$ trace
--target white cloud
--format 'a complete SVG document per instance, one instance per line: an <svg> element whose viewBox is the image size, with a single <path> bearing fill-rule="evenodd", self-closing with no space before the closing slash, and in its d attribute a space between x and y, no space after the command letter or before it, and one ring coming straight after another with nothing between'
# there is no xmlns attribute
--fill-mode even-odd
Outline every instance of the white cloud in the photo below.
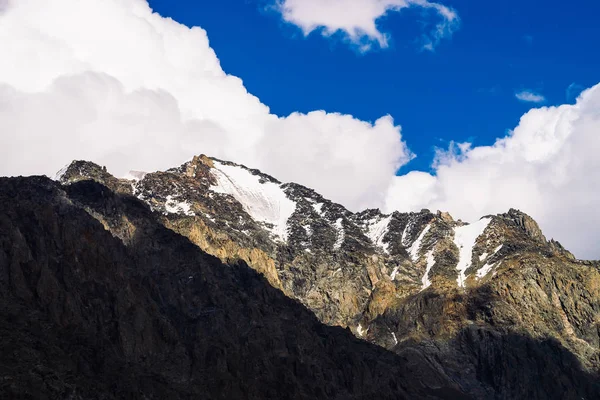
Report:
<svg viewBox="0 0 600 400"><path fill-rule="evenodd" d="M483 215L505 212L512 207L519 208L531 215L539 222L545 234L558 240L579 257L599 258L598 239L600 235L600 214L597 209L600 202L600 117L600 85L582 93L575 105L566 105L533 109L523 116L518 126L507 137L498 139L493 146L470 147L466 146L440 156L434 174L415 172L397 177L388 194L386 209L417 210L423 207L450 211L455 217L470 221L476 220Z"/></svg>
<svg viewBox="0 0 600 400"><path fill-rule="evenodd" d="M361 121L350 116L320 112L279 118L255 97L248 93L240 79L225 73L209 44L206 32L197 27L191 29L153 13L145 0L20 0L10 2L0 17L0 36L12 40L0 40L0 175L53 174L72 159L88 159L107 166L115 175L125 175L129 169L156 170L178 165L195 154L203 153L251 165L284 180L296 180L352 207L382 200L397 167L408 160L410 154L401 140L400 128L387 116L373 124ZM369 187L371 194L365 195L364 187ZM353 181L346 179L351 172Z"/></svg>
<svg viewBox="0 0 600 400"><path fill-rule="evenodd" d="M439 21L431 32L423 36L422 44L424 49L433 50L439 43L441 39L449 37L458 29L460 22L459 17L455 10L444 5L426 0L277 0L276 8L281 14L284 20L301 28L305 35L318 30L326 37L340 32L352 43L357 46L363 51L369 50L375 42L382 48L388 47L388 34L381 31L377 25L378 20L391 12L397 12L409 7L418 7L432 11L436 14Z"/></svg>
<svg viewBox="0 0 600 400"><path fill-rule="evenodd" d="M515 95L516 98L521 101L526 102L541 103L546 101L545 97L543 95L527 90L522 90L524 91L517 92Z"/></svg>
<svg viewBox="0 0 600 400"><path fill-rule="evenodd" d="M335 199L355 210L382 204L385 198L385 193L399 167L409 161L412 156L404 144L399 142L400 129L389 116L380 118L373 124L361 121L347 115L333 114L318 111L305 115L297 113L272 121L267 125L267 133L259 145L259 157L263 166L270 171L277 171L277 176L284 176L286 180L303 183L310 181L308 174L315 174L319 176L311 185L320 193L335 194Z"/></svg>

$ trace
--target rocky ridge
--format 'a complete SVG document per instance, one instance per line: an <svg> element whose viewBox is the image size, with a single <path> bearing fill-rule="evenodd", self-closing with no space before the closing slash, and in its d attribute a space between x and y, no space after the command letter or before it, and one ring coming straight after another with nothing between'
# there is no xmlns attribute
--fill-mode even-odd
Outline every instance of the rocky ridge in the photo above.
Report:
<svg viewBox="0 0 600 400"><path fill-rule="evenodd" d="M556 241L546 239L533 219L518 210L483 218L471 224L463 223L442 212L394 213L386 215L375 209L353 213L298 184L283 184L270 176L237 164L203 156L199 156L179 167L163 172L140 174L133 180L116 179L99 166L86 162L74 162L57 177L63 185L91 178L118 193L134 196L145 202L165 226L187 237L203 250L230 264L242 260L266 278L270 284L310 308L323 323L350 328L355 335L436 369L479 398L519 398L527 389L533 398L549 398L547 388L530 390L524 377L512 374L503 367L495 370L489 358L512 360L541 374L544 370L530 366L531 360L520 355L541 343L552 351L550 357L545 350L538 355L558 375L564 374L565 360L572 356L584 376L596 376L599 370L600 302L598 264L577 260ZM597 386L573 382L583 378L578 375L567 379L562 392L577 396L596 392ZM115 236L127 241L127 222L95 215ZM482 378L482 368L492 369Z"/></svg>

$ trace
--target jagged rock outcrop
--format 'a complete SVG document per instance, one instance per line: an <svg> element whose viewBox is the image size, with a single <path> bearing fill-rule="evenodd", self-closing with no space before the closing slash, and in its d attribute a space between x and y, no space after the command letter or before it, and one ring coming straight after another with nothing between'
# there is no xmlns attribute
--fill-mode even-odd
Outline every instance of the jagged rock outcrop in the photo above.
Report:
<svg viewBox="0 0 600 400"><path fill-rule="evenodd" d="M448 213L427 211L385 214L376 209L355 213L298 184L280 182L266 174L229 162L201 156L165 172L138 174L141 179L121 180L105 175L101 167L88 163L85 168L76 162L64 171L59 181L65 184L91 178L122 194L130 194L145 202L163 225L187 237L200 248L230 264L242 260L266 277L270 284L310 308L323 323L348 327L355 335L401 355L416 370L425 375L433 370L476 398L600 398L598 383L600 322L599 263L579 261L556 241L547 241L534 219L513 208L504 214L487 216L470 224L454 220ZM107 219L93 210L87 210L125 243L134 232L125 217ZM552 376L540 385L532 385L545 370Z"/></svg>

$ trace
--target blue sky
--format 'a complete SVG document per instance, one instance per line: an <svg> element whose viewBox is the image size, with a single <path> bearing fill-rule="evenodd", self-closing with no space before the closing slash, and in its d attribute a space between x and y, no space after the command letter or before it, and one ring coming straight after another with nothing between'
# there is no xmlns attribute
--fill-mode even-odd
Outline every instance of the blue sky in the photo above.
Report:
<svg viewBox="0 0 600 400"><path fill-rule="evenodd" d="M224 70L243 79L246 88L278 115L285 116L295 111L306 112L319 109L350 114L360 119L373 121L388 113L403 127L403 137L417 157L403 168L401 172L415 169L429 171L436 147L447 148L449 141L469 141L476 145L490 144L517 125L522 114L536 104L516 100L515 93L526 89L544 95L546 105L574 102L574 97L567 98L567 88L573 83L587 88L598 82L600 25L594 20L600 12L600 2L576 0L569 3L553 0L543 2L528 0L508 0L501 4L483 1L457 0L443 2L455 9L461 18L461 25L451 38L442 40L434 52L422 51L417 42L428 20L418 8L389 14L377 22L380 29L391 36L390 47L361 53L338 35L327 39L315 31L305 38L299 28L284 22L278 14L267 9L265 1L251 0L190 1L150 0L150 5L154 10L189 26L200 26L205 29Z"/></svg>

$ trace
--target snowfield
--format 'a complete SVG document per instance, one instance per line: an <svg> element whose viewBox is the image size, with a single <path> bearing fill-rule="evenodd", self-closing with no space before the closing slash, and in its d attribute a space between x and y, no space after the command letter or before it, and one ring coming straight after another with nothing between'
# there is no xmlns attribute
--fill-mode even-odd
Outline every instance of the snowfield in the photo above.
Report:
<svg viewBox="0 0 600 400"><path fill-rule="evenodd" d="M473 250L478 237L483 233L491 221L491 218L483 218L476 222L468 225L457 227L454 230L454 242L459 250L459 260L456 269L459 271L457 281L459 287L464 287L466 279L465 272L471 265L472 262Z"/></svg>
<svg viewBox="0 0 600 400"><path fill-rule="evenodd" d="M265 223L268 230L278 239L285 242L287 238L287 221L296 209L296 203L288 198L280 185L272 182L260 183L260 176L254 174L240 166L233 166L214 161L214 167L211 171L218 183L210 188L213 192L232 195L241 204L246 212L257 222Z"/></svg>

